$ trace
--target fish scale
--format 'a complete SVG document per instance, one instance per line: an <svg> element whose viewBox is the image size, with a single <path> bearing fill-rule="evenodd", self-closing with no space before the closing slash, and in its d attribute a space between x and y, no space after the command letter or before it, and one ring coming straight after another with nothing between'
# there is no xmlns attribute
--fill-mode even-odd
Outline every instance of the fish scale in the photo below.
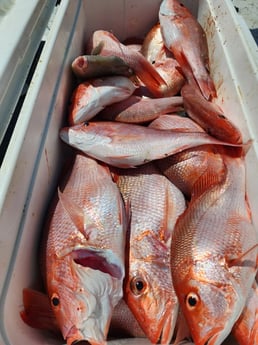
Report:
<svg viewBox="0 0 258 345"><path fill-rule="evenodd" d="M98 121L62 128L60 131L60 136L62 140L71 146L81 151L90 156L113 166L121 168L131 168L151 161L157 159L163 158L176 153L181 152L186 149L206 144L223 145L228 145L227 143L219 141L205 133L196 132L174 131L157 129L131 124L106 121ZM240 145L228 144L231 146L238 146Z"/></svg>
<svg viewBox="0 0 258 345"><path fill-rule="evenodd" d="M45 256L47 292L61 332L68 345L83 340L93 343L105 344L113 309L122 297L123 291L124 266L126 227L125 213L123 201L117 186L113 181L108 167L80 153L76 152L70 173L63 182L63 187L55 201L49 214L49 219L46 225L46 242L43 252Z"/></svg>
<svg viewBox="0 0 258 345"><path fill-rule="evenodd" d="M204 345L208 339L212 338L208 345L218 345L225 339L244 308L245 302L255 277L255 269L257 254L257 248L249 252L242 260L241 256L257 244L257 235L250 218L250 213L245 194L245 168L243 158L231 157L225 153L223 157L226 168L224 176L220 183L212 187L191 202L182 217L179 218L173 233L171 250L173 254L171 258L172 275L174 286L196 345ZM188 305L188 296L193 296L198 303L196 309Z"/></svg>
<svg viewBox="0 0 258 345"><path fill-rule="evenodd" d="M117 182L119 188L125 201L129 203L131 208L130 231L129 260L128 274L125 279L125 290L124 297L129 307L147 336L152 343L157 343L160 338L162 344L168 344L172 336L177 316L178 305L171 278L169 261L171 237L176 220L185 208L185 201L182 193L163 175L157 170L151 162L135 169L120 169L116 170L118 175ZM138 279L144 287L142 291L137 292L137 286L133 283Z"/></svg>

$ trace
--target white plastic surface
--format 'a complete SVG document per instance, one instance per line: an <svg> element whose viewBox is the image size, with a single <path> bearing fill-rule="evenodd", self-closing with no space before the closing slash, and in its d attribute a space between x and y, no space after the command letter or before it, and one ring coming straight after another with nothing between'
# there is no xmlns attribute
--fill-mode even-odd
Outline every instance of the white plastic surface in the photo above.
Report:
<svg viewBox="0 0 258 345"><path fill-rule="evenodd" d="M67 152L66 146L60 142L58 133L67 116L67 107L73 86L70 65L73 59L82 52L85 42L94 29L112 30L120 39L146 33L156 21L160 0L108 0L63 0L57 12L25 101L0 171L0 314L0 345L60 345L60 341L54 339L39 331L26 326L20 319L19 312L22 308L22 288L35 286L39 272L37 258L39 237L47 206L58 180L58 176ZM258 227L258 186L257 182L258 160L258 125L257 112L258 106L257 87L258 83L257 66L258 61L251 35L236 14L230 0L200 0L198 8L196 0L183 1L196 13L207 34L210 49L211 69L218 91L220 104L229 118L241 128L246 140L253 139L253 144L247 155L247 187L255 225ZM144 344L149 342L141 340L122 340L109 343L122 345L131 343ZM139 12L146 15L138 16Z"/></svg>
<svg viewBox="0 0 258 345"><path fill-rule="evenodd" d="M0 75L0 143L2 139L10 120L17 101L22 90L23 85L35 54L39 45L47 23L55 5L55 1L39 0L17 0L6 2L5 11L0 12L0 42L1 52Z"/></svg>

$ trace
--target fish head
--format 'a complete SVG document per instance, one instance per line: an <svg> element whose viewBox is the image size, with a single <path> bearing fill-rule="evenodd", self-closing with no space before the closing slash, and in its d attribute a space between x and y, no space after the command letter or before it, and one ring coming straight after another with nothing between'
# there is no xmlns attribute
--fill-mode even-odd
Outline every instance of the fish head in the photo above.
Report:
<svg viewBox="0 0 258 345"><path fill-rule="evenodd" d="M50 298L51 306L56 318L61 332L68 345L72 345L80 341L87 341L93 344L105 344L113 310L115 306L122 297L122 288L123 274L119 277L110 274L97 269L85 266L75 261L73 255L66 255L62 260L58 260L53 268L52 274L49 274L48 281L48 294Z"/></svg>
<svg viewBox="0 0 258 345"><path fill-rule="evenodd" d="M169 272L169 267L163 266L158 267L153 263L148 263L144 262L131 268L128 276L125 281L125 289L124 298L139 324L145 334L152 343L168 344L172 338L177 317L178 311L178 300L175 294Z"/></svg>
<svg viewBox="0 0 258 345"><path fill-rule="evenodd" d="M223 266L219 267L213 261L207 260L204 262L196 262L188 269L179 269L177 273L172 274L174 286L184 315L188 325L195 344L198 345L217 345L221 344L230 332L235 322L238 318L245 303L242 297L237 284L234 278Z"/></svg>
<svg viewBox="0 0 258 345"><path fill-rule="evenodd" d="M70 127L65 127L60 130L60 136L63 141L71 145L71 146L76 145L78 148L83 150L83 143L86 142L87 146L90 145L95 145L98 140L98 133L96 132L94 124L86 122L80 124L74 125Z"/></svg>
<svg viewBox="0 0 258 345"><path fill-rule="evenodd" d="M108 145L111 141L110 135L104 127L93 122L85 122L80 124L74 125L70 127L65 127L60 130L60 137L63 141L71 146L76 148L86 153L89 151L96 150L103 145Z"/></svg>

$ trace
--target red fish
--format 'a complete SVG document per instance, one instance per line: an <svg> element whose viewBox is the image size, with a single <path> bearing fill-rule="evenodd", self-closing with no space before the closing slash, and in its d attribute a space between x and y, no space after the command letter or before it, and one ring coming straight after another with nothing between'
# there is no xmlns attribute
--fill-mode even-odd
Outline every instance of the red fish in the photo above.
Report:
<svg viewBox="0 0 258 345"><path fill-rule="evenodd" d="M155 159L163 158L182 151L188 148L206 144L222 145L227 143L221 142L205 133L170 131L159 130L133 124L129 124L114 122L91 122L61 129L60 134L61 139L68 144L99 160L111 165L118 167L134 167L146 163Z"/></svg>
<svg viewBox="0 0 258 345"><path fill-rule="evenodd" d="M105 56L114 55L119 57L123 59L130 67L135 73L139 78L146 86L155 96L160 97L165 95L167 91L167 85L164 80L156 70L147 60L142 54L135 50L123 44L111 33L107 31L101 30L96 30L93 34L88 46L88 52L95 48L99 49L98 54Z"/></svg>
<svg viewBox="0 0 258 345"><path fill-rule="evenodd" d="M78 341L86 340L95 345L105 344L113 310L122 297L122 287L124 275L124 260L126 223L124 205L119 191L116 185L112 180L109 169L92 159L81 154L77 154L70 174L67 179L63 190L58 192L58 199L53 206L46 227L47 236L44 253L46 285L47 293L60 330L68 345Z"/></svg>
<svg viewBox="0 0 258 345"><path fill-rule="evenodd" d="M69 123L72 125L87 121L91 119L99 112L107 106L113 103L118 102L127 98L132 95L136 88L135 84L131 80L126 77L120 76L113 76L111 77L107 77L95 79L79 84L74 91L72 96L71 103L69 111Z"/></svg>
<svg viewBox="0 0 258 345"><path fill-rule="evenodd" d="M154 98L135 96L137 95L133 95L125 100L107 107L99 113L99 117L106 120L110 120L122 122L127 123L144 123L153 120L159 116L165 114L169 113L183 110L182 106L183 102L182 97L177 96L171 97Z"/></svg>
<svg viewBox="0 0 258 345"><path fill-rule="evenodd" d="M186 111L188 115L202 127L206 132L220 140L226 140L229 142L238 144L242 143L242 136L240 131L224 114L222 110L216 104L209 101L204 98L195 83L190 83L184 85L181 91L182 96L184 101L184 106Z"/></svg>
<svg viewBox="0 0 258 345"><path fill-rule="evenodd" d="M33 328L50 331L58 337L60 337L61 333L54 313L51 306L51 303L47 294L30 288L25 288L23 291L23 305L24 309L19 313L26 324ZM115 307L112 314L112 317L108 334L108 338L121 337L121 338L130 337L136 337L141 338L146 337L124 300L122 298Z"/></svg>
<svg viewBox="0 0 258 345"><path fill-rule="evenodd" d="M171 254L171 262L173 283L183 312L196 345L220 345L229 333L241 314L244 308L257 271L257 233L252 223L250 210L246 199L245 178L245 168L244 159L226 151L223 157L226 170L222 180L197 197L192 199L183 215L179 218L172 236Z"/></svg>
<svg viewBox="0 0 258 345"><path fill-rule="evenodd" d="M185 81L185 79L179 69L180 65L173 56L171 52L165 47L159 23L152 28L146 36L142 45L141 52L146 58L156 69L166 82L168 86L167 96L171 96L175 95L179 92Z"/></svg>
<svg viewBox="0 0 258 345"><path fill-rule="evenodd" d="M130 220L130 235L128 247L129 255L125 280L125 287L124 298L139 324L150 341L155 344L160 340L161 344L168 344L173 336L178 310L178 302L174 290L171 278L170 269L170 251L171 239L175 223L178 217L185 210L185 201L181 192L164 176L150 163L136 169L123 169L119 171L116 181L119 188L125 201L130 204L131 213Z"/></svg>
<svg viewBox="0 0 258 345"><path fill-rule="evenodd" d="M190 66L195 79L204 97L208 100L216 97L216 90L212 79L208 71L209 69L209 59L207 41L205 33L203 29L196 19L186 7L177 0L163 0L160 7L159 14L159 18L161 27L161 31L166 47L171 51L184 72L184 61L181 60L182 52Z"/></svg>

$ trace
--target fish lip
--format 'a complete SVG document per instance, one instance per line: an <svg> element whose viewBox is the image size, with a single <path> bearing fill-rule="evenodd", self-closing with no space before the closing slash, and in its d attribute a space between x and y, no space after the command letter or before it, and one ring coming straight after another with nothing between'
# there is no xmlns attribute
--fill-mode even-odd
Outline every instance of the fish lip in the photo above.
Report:
<svg viewBox="0 0 258 345"><path fill-rule="evenodd" d="M86 340L83 336L79 329L75 326L73 325L68 331L66 335L65 336L65 340L66 338L67 345L74 345L80 341L86 341Z"/></svg>
<svg viewBox="0 0 258 345"><path fill-rule="evenodd" d="M199 345L217 345L216 343L217 337L218 339L218 334L217 333L213 335L212 335L204 342L199 343Z"/></svg>
<svg viewBox="0 0 258 345"><path fill-rule="evenodd" d="M161 344L169 344L172 338L174 332L175 324L175 319L177 318L173 318L170 308L168 308L163 318L162 327L159 339Z"/></svg>

